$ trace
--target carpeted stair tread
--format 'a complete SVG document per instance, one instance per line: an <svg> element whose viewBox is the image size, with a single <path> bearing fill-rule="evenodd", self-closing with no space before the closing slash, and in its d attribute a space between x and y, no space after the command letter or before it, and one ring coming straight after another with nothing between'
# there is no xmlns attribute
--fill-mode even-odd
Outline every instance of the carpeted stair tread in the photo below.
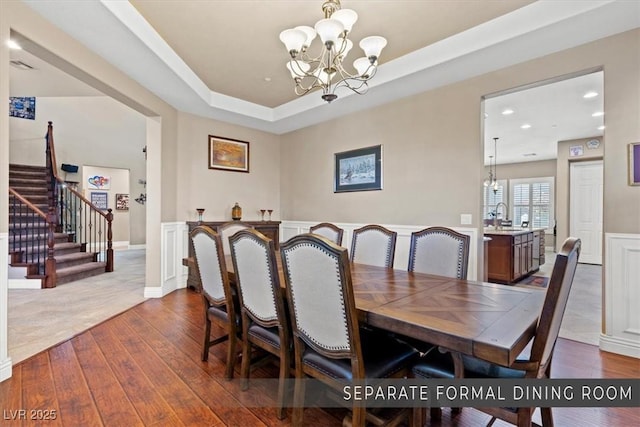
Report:
<svg viewBox="0 0 640 427"><path fill-rule="evenodd" d="M57 285L101 274L105 272L106 263L102 262L89 262L91 263L86 263L69 267L57 269L56 273L57 275Z"/></svg>

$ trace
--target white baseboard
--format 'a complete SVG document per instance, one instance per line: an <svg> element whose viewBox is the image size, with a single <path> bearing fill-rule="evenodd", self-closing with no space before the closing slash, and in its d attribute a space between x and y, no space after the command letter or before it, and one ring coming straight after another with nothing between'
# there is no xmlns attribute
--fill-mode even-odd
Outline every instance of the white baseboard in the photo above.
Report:
<svg viewBox="0 0 640 427"><path fill-rule="evenodd" d="M39 279L8 279L8 289L42 289L42 281Z"/></svg>
<svg viewBox="0 0 640 427"><path fill-rule="evenodd" d="M143 296L146 298L162 298L165 294L162 287L160 286L145 286Z"/></svg>
<svg viewBox="0 0 640 427"><path fill-rule="evenodd" d="M599 343L599 348L604 351L610 352L623 355L640 359L640 345L636 342L602 334L601 333Z"/></svg>
<svg viewBox="0 0 640 427"><path fill-rule="evenodd" d="M8 358L0 362L0 382L4 381L12 376L12 363L11 358Z"/></svg>
<svg viewBox="0 0 640 427"><path fill-rule="evenodd" d="M146 244L137 244L135 245L128 245L128 249L130 250L145 249L146 249Z"/></svg>

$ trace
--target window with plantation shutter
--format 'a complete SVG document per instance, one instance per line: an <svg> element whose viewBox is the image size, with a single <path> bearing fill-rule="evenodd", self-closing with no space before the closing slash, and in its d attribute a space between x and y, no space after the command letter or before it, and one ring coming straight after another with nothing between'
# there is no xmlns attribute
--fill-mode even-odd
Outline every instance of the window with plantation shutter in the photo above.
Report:
<svg viewBox="0 0 640 427"><path fill-rule="evenodd" d="M497 180L498 186L496 193L492 190L494 189L490 187L483 187L484 194L483 213L483 218L489 220L493 220L493 215L495 211L495 208L498 203L506 201L506 196L507 180Z"/></svg>
<svg viewBox="0 0 640 427"><path fill-rule="evenodd" d="M529 221L530 226L537 228L545 228L551 233L554 225L553 208L553 201L554 177L540 177L542 178L520 179L514 179L510 181L510 188L512 197L510 201L511 209L514 215L513 220L515 224L520 224L524 221Z"/></svg>

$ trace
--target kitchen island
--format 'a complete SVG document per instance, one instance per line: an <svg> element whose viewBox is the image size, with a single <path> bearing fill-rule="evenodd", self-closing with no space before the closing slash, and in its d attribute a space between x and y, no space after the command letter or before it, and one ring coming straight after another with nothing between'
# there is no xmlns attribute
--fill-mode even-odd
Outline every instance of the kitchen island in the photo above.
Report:
<svg viewBox="0 0 640 427"><path fill-rule="evenodd" d="M537 271L545 261L544 255L545 241L544 229L508 227L502 228L489 227L484 229L484 236L489 238L487 254L488 258L488 282L512 284Z"/></svg>

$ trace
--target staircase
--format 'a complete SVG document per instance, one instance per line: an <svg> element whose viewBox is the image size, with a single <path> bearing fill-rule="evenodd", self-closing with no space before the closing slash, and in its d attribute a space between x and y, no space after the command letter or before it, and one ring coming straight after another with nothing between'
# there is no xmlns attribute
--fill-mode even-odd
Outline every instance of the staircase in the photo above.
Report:
<svg viewBox="0 0 640 427"><path fill-rule="evenodd" d="M50 287L107 272L113 271L112 231L111 226L113 215L110 208L106 214L99 210L75 190L67 187L57 175L52 125L50 121L46 138L47 166L36 166L11 164L9 170L9 244L10 266L26 267L28 279L41 279L43 288Z"/></svg>
<svg viewBox="0 0 640 427"><path fill-rule="evenodd" d="M31 214L17 207L15 194L10 194L9 201L9 244L12 251L12 265L26 266L29 273L27 278L43 278L45 257L47 241L48 225L45 219L38 215ZM57 277L56 284L61 284L100 274L105 272L106 262L97 262L97 253L85 252L86 245L74 242L74 233L54 232L54 246L55 272ZM9 186L44 213L48 212L48 203L47 172L45 167L11 164L9 170Z"/></svg>

